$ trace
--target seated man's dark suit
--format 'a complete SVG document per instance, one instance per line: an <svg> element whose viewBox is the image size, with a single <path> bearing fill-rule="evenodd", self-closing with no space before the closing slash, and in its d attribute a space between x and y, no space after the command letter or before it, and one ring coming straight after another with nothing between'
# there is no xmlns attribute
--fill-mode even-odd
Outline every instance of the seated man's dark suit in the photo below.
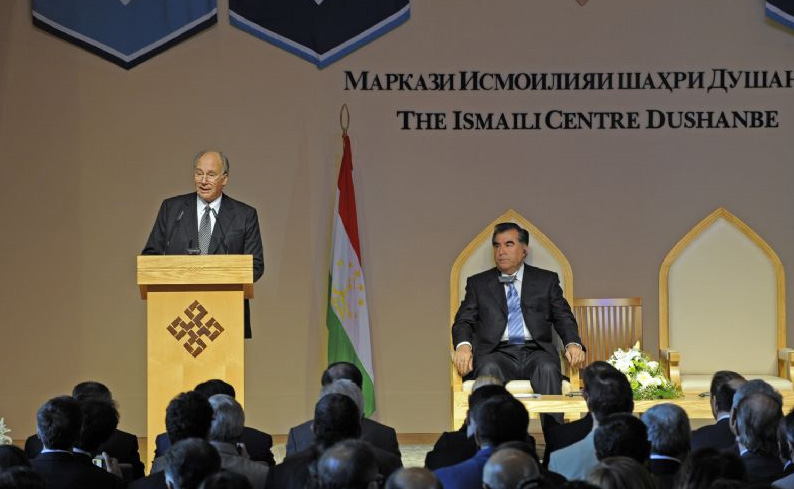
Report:
<svg viewBox="0 0 794 489"><path fill-rule="evenodd" d="M122 489L125 485L121 479L92 464L89 458L66 452L57 451L40 453L37 457L30 461L32 467L44 480L48 489Z"/></svg>
<svg viewBox="0 0 794 489"><path fill-rule="evenodd" d="M231 198L223 193L217 220L213 227L208 254L253 254L253 277L255 282L261 277L264 271L263 251L257 212L254 208ZM199 245L198 237L197 194L193 193L165 199L162 204L142 255L171 255L188 254L188 249L197 249ZM245 338L251 338L249 304L245 300Z"/></svg>
<svg viewBox="0 0 794 489"><path fill-rule="evenodd" d="M319 457L320 453L314 446L293 455L286 457L282 463L270 468L265 488L270 489L305 489L309 474L309 468ZM370 446L375 456L379 472L385 480L395 471L403 466L400 458L391 453L374 446Z"/></svg>
<svg viewBox="0 0 794 489"><path fill-rule="evenodd" d="M735 445L736 441L736 437L731 431L728 416L711 425L704 426L692 432L691 439L691 452L703 448L713 448L719 450L725 449Z"/></svg>
<svg viewBox="0 0 794 489"><path fill-rule="evenodd" d="M553 329L560 337L564 345L572 343L581 344L577 323L566 300L563 296L556 273L524 264L520 295L521 310L525 324L532 337L532 351L527 358L528 362L515 368L505 366L505 358L515 358L508 350L513 347L500 342L507 325L508 311L505 285L499 282L500 271L496 268L468 277L465 297L457 313L452 328L453 348L464 342L471 343L475 370L466 377L475 378L480 368L487 362L497 362L506 379L527 378L531 381L536 392L544 394L560 394L562 377L558 352L553 345Z"/></svg>
<svg viewBox="0 0 794 489"><path fill-rule="evenodd" d="M271 450L273 443L271 435L253 428L248 427L244 427L242 436L240 442L244 444L247 452L251 460L259 462L264 462L269 465L275 465L275 461L274 456ZM155 458L164 456L170 447L170 440L165 432L156 436L155 445Z"/></svg>
<svg viewBox="0 0 794 489"><path fill-rule="evenodd" d="M108 440L99 446L98 453L106 452L112 457L117 459L120 464L130 464L131 468L131 473L129 478L125 472L125 480L134 480L144 476L144 466L140 458L138 440L134 434L129 433L116 429ZM28 458L32 459L38 456L43 447L42 443L38 435L33 435L27 438L24 449Z"/></svg>
<svg viewBox="0 0 794 489"><path fill-rule="evenodd" d="M373 446L391 453L401 458L396 432L393 428L389 427L371 419L363 418L361 426L361 435L360 439L369 443ZM315 438L312 428L313 419L303 423L290 429L286 446L286 457L290 456L306 450L314 444Z"/></svg>
<svg viewBox="0 0 794 489"><path fill-rule="evenodd" d="M740 457L745 465L747 480L750 483L771 483L783 477L783 462L775 455L745 451Z"/></svg>
<svg viewBox="0 0 794 489"><path fill-rule="evenodd" d="M681 466L681 462L677 460L651 458L648 462L648 469L656 485L657 489L673 489L675 478Z"/></svg>
<svg viewBox="0 0 794 489"><path fill-rule="evenodd" d="M477 453L478 447L473 437L467 437L467 426L464 424L458 431L442 433L431 451L427 452L425 460L425 469L434 470L455 465L471 458Z"/></svg>
<svg viewBox="0 0 794 489"><path fill-rule="evenodd" d="M555 451L566 447L583 439L591 432L593 424L592 414L588 413L585 417L568 423L560 424L550 423L544 433L546 447L542 466L547 469L551 454Z"/></svg>

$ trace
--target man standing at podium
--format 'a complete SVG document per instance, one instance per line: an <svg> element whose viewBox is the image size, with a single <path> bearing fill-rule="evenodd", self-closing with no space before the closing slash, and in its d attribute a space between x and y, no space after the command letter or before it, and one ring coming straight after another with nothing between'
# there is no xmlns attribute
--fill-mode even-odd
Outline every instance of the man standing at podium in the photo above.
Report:
<svg viewBox="0 0 794 489"><path fill-rule="evenodd" d="M196 192L165 199L160 208L154 225L142 254L147 255L210 254L253 254L253 280L258 280L264 272L263 250L257 212L253 208L222 193L228 181L229 161L223 153L218 151L201 151L195 157L193 163L193 175ZM249 303L245 300L245 338L251 338Z"/></svg>

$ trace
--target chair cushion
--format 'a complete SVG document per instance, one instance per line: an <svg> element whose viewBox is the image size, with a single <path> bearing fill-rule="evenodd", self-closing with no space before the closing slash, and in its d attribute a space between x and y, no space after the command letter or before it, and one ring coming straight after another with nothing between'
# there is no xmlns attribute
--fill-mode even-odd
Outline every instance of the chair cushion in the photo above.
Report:
<svg viewBox="0 0 794 489"><path fill-rule="evenodd" d="M712 375L693 375L681 375L681 383L682 389L686 392L709 392ZM782 391L790 391L794 388L791 381L776 376L766 375L742 374L747 380L756 379L761 379L768 383L777 390Z"/></svg>

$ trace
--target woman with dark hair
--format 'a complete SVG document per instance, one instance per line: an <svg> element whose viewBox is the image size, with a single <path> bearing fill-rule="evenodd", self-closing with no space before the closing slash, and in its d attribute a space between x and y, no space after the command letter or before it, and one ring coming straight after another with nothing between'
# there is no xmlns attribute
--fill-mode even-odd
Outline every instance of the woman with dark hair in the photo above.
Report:
<svg viewBox="0 0 794 489"><path fill-rule="evenodd" d="M602 489L656 489L656 485L647 469L638 462L632 458L621 456L616 457L608 457L601 460L590 472L586 480Z"/></svg>
<svg viewBox="0 0 794 489"><path fill-rule="evenodd" d="M702 448L690 454L679 471L674 487L676 489L709 489L716 480L728 480L743 481L745 477L745 468L741 460L737 455L730 453L724 453L712 448Z"/></svg>

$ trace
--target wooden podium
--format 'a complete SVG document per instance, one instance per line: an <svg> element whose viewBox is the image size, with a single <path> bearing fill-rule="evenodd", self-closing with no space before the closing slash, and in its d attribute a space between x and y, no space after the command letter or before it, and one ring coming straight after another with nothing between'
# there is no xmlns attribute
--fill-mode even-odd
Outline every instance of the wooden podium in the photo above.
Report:
<svg viewBox="0 0 794 489"><path fill-rule="evenodd" d="M244 404L244 299L253 298L253 259L251 255L167 255L167 256L137 256L137 279L142 299L148 300L147 315L147 415L148 461L153 461L156 435L165 432L165 411L170 400L179 393L191 390L198 384L212 378L221 378L235 387L237 401Z"/></svg>

